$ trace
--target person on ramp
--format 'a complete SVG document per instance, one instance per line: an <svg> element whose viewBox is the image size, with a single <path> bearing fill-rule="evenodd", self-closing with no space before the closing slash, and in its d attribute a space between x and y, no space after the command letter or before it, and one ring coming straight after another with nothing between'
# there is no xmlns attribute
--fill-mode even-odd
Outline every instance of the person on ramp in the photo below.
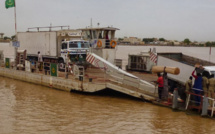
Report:
<svg viewBox="0 0 215 134"><path fill-rule="evenodd" d="M164 86L163 78L160 73L157 73L158 79L157 80L158 88L158 92L159 100L163 99L162 98L163 84Z"/></svg>

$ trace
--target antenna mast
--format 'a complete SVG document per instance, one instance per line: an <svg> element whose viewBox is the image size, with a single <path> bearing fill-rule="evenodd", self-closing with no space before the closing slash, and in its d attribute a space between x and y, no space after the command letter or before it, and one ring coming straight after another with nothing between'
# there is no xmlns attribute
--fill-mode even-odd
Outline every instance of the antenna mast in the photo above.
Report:
<svg viewBox="0 0 215 134"><path fill-rule="evenodd" d="M92 22L92 17L91 20L91 29L93 27Z"/></svg>

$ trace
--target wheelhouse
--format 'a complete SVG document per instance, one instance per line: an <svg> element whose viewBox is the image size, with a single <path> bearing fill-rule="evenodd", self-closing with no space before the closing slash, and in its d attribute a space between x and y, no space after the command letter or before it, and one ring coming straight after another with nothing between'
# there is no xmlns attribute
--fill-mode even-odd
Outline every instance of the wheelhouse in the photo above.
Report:
<svg viewBox="0 0 215 134"><path fill-rule="evenodd" d="M116 30L120 30L118 28L110 27L105 27L101 28L92 28L78 29L82 31L82 38L85 40L89 40L90 42L91 47L96 48L115 48L115 47L117 44L118 43L114 40L116 40L115 35Z"/></svg>

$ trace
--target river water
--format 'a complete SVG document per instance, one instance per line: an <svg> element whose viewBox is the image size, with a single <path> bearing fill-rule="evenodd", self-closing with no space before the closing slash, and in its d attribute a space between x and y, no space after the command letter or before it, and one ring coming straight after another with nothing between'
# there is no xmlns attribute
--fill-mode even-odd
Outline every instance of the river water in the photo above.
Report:
<svg viewBox="0 0 215 134"><path fill-rule="evenodd" d="M134 133L138 134L147 133L208 133L214 133L215 129L213 119L203 118L198 115L188 115L183 112L173 112L171 109L154 105L150 103L145 102L121 95L103 94L94 94L72 93L57 90L37 85L6 78L0 76L0 134L60 134L77 133L84 134L93 133L111 134L115 133L122 134L129 134Z"/></svg>
<svg viewBox="0 0 215 134"><path fill-rule="evenodd" d="M94 94L72 93L57 90L37 85L6 78L0 76L0 134L59 134L78 133L82 134L86 133L99 134L129 134L134 133L139 134L148 133L146 134L173 133L215 133L214 119L203 118L198 115L190 114L189 115L184 112L174 112L168 108L158 106L118 94L113 93L107 94ZM118 58L122 58L124 62L126 62L128 53L138 53L146 50L150 47L137 47L135 48L120 46L117 54ZM193 54L206 59L208 58L208 48L197 48L189 49L178 47L174 47L174 51L184 49L185 54ZM158 47L157 51L163 51L166 49ZM196 49L199 49L199 53L195 53Z"/></svg>

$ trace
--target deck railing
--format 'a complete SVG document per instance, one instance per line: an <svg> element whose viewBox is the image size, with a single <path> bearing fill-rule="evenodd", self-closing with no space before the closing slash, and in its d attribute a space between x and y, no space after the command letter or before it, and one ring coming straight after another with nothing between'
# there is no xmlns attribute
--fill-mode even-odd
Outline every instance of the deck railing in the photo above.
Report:
<svg viewBox="0 0 215 134"><path fill-rule="evenodd" d="M157 92L157 90L156 86L153 85L144 81L139 78L135 78L118 72L109 70L110 71L106 71L107 74L111 76L111 77L110 81L115 82L122 85L126 86L126 85L130 87L134 87L133 88L129 88L132 89L134 91L150 93L151 95L153 94L154 96Z"/></svg>
<svg viewBox="0 0 215 134"><path fill-rule="evenodd" d="M215 101L215 99L213 98L211 98L203 95L203 93L204 91L200 89L194 88L193 87L192 91L199 91L199 94L197 94L193 92L189 92L186 94L188 94L186 102L185 110L189 109L190 108L198 109L199 113L203 108L203 99L206 97L208 97L206 98L210 101L212 101L212 105L210 110L210 108L207 108L207 111L211 110L211 117L213 117L215 106L214 107ZM195 100L199 97L200 97L200 102ZM193 102L191 105L190 102ZM193 96L192 98L191 100L191 96ZM194 101L193 99L194 97Z"/></svg>

